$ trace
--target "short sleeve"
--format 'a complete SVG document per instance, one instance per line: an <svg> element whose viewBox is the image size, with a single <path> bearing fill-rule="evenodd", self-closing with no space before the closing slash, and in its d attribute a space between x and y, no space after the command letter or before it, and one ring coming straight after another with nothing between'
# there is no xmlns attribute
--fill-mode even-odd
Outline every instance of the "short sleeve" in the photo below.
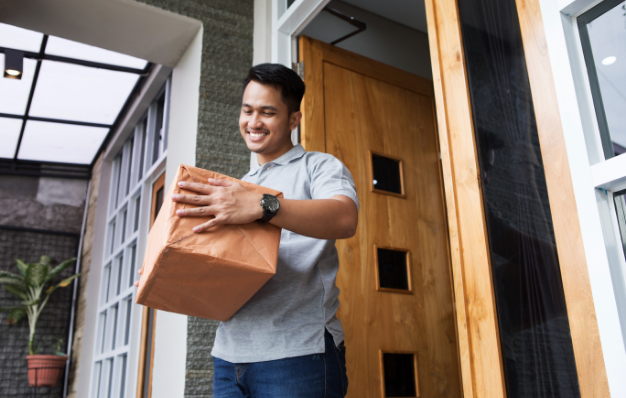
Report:
<svg viewBox="0 0 626 398"><path fill-rule="evenodd" d="M311 197L313 199L328 199L337 195L343 195L348 197L354 201L358 209L360 206L353 178L350 172L340 160L331 155L314 152L308 152L307 167L309 172Z"/></svg>

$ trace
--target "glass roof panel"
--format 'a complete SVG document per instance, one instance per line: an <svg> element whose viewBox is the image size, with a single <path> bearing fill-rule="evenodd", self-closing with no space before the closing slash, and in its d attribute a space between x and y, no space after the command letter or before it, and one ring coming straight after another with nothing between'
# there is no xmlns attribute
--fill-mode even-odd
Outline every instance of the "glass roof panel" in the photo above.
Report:
<svg viewBox="0 0 626 398"><path fill-rule="evenodd" d="M28 99L36 66L36 61L29 59L24 59L23 72L21 80L2 78L0 75L0 113L19 115L24 115ZM0 65L4 65L4 54L0 54Z"/></svg>
<svg viewBox="0 0 626 398"><path fill-rule="evenodd" d="M105 124L113 124L139 77L137 74L126 73L51 61L42 61L42 65L29 114L31 116Z"/></svg>
<svg viewBox="0 0 626 398"><path fill-rule="evenodd" d="M0 47L39 53L43 37L42 33L37 32L20 28L10 25L0 23Z"/></svg>
<svg viewBox="0 0 626 398"><path fill-rule="evenodd" d="M49 36L45 52L47 54L60 56L102 63L141 69L145 68L147 61L127 55L84 44L52 36Z"/></svg>
<svg viewBox="0 0 626 398"><path fill-rule="evenodd" d="M33 121L27 121L18 157L19 159L67 163L90 164L109 130L108 128L89 127L56 123Z"/></svg>
<svg viewBox="0 0 626 398"><path fill-rule="evenodd" d="M22 120L18 119L0 118L0 141L3 145L0 145L0 158L13 158L18 140L22 124Z"/></svg>

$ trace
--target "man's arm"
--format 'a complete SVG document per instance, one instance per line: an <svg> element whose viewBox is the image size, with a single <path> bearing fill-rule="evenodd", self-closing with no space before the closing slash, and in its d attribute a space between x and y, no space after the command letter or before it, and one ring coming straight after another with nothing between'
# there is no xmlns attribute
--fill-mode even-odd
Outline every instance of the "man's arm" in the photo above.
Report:
<svg viewBox="0 0 626 398"><path fill-rule="evenodd" d="M188 203L201 206L193 209L178 210L177 215L183 217L204 217L212 215L216 218L195 227L193 231L197 233L221 224L244 224L260 219L263 215L263 211L260 205L262 195L249 192L239 184L224 180L209 179L209 184L181 182L179 186L184 189L196 192L190 195L173 195L171 199L177 202ZM352 237L356 232L358 217L357 207L353 200L343 195L336 195L329 199L296 200L280 199L280 209L270 223L298 234L319 239L343 239Z"/></svg>

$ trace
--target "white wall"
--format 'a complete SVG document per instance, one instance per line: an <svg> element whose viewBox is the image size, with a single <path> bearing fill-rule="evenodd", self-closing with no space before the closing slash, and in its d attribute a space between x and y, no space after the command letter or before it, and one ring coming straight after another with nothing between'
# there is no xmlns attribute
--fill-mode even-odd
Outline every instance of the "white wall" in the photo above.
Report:
<svg viewBox="0 0 626 398"><path fill-rule="evenodd" d="M168 134L168 143L165 185L169 187L180 164L195 165L196 140L198 124L199 96L201 64L202 37L203 29L201 27L187 50L172 72ZM187 344L187 316L158 310L156 318L155 343L155 352L153 372L152 397L157 398L184 397Z"/></svg>
<svg viewBox="0 0 626 398"><path fill-rule="evenodd" d="M253 42L253 65L264 63L271 62L271 39L272 19L271 0L254 0L254 19Z"/></svg>
<svg viewBox="0 0 626 398"><path fill-rule="evenodd" d="M585 83L584 77L579 74L581 67L577 58L577 40L574 20L566 14L578 12L595 4L598 0L539 0L542 14L563 129L576 200L592 291L611 396L616 397L626 397L626 353L619 319L609 263L591 170L591 164L596 162L597 148L587 146L593 142L593 123L586 119Z"/></svg>

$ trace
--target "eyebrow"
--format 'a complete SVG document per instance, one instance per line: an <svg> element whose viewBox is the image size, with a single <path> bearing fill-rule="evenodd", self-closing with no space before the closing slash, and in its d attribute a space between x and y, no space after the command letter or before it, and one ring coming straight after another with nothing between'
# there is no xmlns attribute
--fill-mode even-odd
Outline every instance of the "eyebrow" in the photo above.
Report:
<svg viewBox="0 0 626 398"><path fill-rule="evenodd" d="M277 111L279 110L275 107L270 105L265 105L260 107L263 110L270 110ZM243 102L242 107L247 107L252 108L254 107L248 104L244 103Z"/></svg>

